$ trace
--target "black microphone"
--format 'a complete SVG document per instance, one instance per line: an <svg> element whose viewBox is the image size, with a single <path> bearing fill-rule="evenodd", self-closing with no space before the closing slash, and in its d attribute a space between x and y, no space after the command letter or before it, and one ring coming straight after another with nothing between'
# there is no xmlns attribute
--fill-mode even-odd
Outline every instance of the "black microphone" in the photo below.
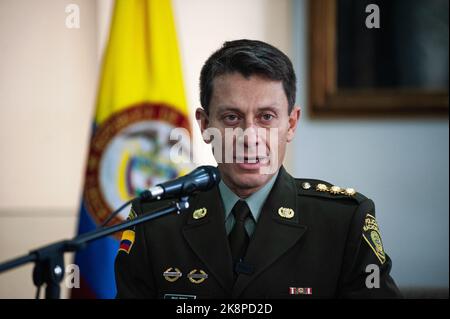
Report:
<svg viewBox="0 0 450 319"><path fill-rule="evenodd" d="M210 166L200 166L188 174L173 180L159 184L144 191L139 196L142 198L149 200L169 198L186 196L198 191L203 191L208 190L216 185L220 182L220 172L216 167Z"/></svg>

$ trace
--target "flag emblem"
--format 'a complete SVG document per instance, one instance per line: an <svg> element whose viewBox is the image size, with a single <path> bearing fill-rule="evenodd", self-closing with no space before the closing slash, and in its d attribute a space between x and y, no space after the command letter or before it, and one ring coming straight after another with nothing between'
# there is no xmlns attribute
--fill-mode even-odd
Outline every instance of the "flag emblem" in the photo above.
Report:
<svg viewBox="0 0 450 319"><path fill-rule="evenodd" d="M135 239L135 232L132 230L127 230L123 232L121 241L120 243L119 252L122 251L128 254L129 254Z"/></svg>
<svg viewBox="0 0 450 319"><path fill-rule="evenodd" d="M144 190L159 183L175 178L191 170L189 145L180 144L182 151L178 153L178 164L170 160L170 149L174 142L169 139L171 129L178 127L188 129L188 121L186 116L170 106L163 104L141 103L117 113L97 128L92 140L86 175L84 191L85 203L92 218L97 224L101 224L115 208L119 207L122 203L138 195ZM125 212L112 221L116 223L125 220L127 216Z"/></svg>

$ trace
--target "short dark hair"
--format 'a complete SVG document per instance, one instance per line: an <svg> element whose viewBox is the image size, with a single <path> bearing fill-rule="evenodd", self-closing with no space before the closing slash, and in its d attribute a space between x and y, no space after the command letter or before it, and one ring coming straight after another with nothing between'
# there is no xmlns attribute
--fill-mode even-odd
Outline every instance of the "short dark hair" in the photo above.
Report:
<svg viewBox="0 0 450 319"><path fill-rule="evenodd" d="M200 76L200 103L208 114L213 88L213 80L220 75L236 72L238 72L247 78L253 75L258 75L266 77L271 80L282 81L283 86L288 102L288 112L290 113L295 103L296 91L296 78L292 63L286 55L274 46L264 42L255 40L242 39L238 40L225 42L222 47L213 53L207 60L202 68Z"/></svg>

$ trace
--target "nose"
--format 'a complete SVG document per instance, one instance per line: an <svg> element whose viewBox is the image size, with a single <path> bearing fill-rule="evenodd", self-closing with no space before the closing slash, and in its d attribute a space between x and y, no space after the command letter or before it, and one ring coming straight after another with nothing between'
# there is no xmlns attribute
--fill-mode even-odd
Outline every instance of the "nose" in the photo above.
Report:
<svg viewBox="0 0 450 319"><path fill-rule="evenodd" d="M254 147L258 145L259 141L258 135L257 128L253 126L252 126L245 128L244 141L244 145L246 148L250 148Z"/></svg>
<svg viewBox="0 0 450 319"><path fill-rule="evenodd" d="M239 139L241 143L243 143L244 147L247 148L251 148L256 147L259 143L258 129L251 117L246 119L242 128L244 132L243 136Z"/></svg>

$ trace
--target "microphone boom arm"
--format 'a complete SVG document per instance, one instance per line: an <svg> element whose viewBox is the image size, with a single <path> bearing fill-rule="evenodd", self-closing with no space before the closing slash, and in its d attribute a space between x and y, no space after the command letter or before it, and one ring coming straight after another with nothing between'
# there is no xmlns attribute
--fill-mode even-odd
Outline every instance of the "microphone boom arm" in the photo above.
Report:
<svg viewBox="0 0 450 319"><path fill-rule="evenodd" d="M128 229L132 227L171 213L176 212L179 214L189 208L188 197L184 196L177 200L174 200L168 205L154 212L145 214L119 224L94 230L77 236L69 240L62 240L42 247L32 251L28 254L16 258L0 264L0 273L20 266L29 262L35 262L35 267L33 271L33 282L39 288L42 284L46 283L46 299L58 299L60 296L60 283L64 276L64 260L63 256L65 252L74 252L83 248L90 242L107 236L120 231ZM122 209L127 207L123 205Z"/></svg>

